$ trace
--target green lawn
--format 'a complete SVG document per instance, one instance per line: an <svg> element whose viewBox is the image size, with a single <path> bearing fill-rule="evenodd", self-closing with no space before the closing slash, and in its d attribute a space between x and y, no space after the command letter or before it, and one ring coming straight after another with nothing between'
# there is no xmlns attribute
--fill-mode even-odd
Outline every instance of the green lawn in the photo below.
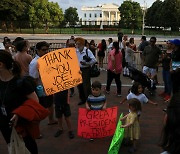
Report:
<svg viewBox="0 0 180 154"><path fill-rule="evenodd" d="M49 28L48 31L49 34L117 34L118 31L117 30L111 31L106 30L102 31L103 30L99 31L83 30L80 28ZM163 31L153 30L146 30L145 28L145 35L167 35L180 36L180 32ZM16 29L16 33L22 33L31 34L33 33L33 29L31 28L27 29ZM45 29L36 28L35 30L34 28L34 33L37 34L44 34L46 33ZM130 29L121 29L121 31L125 34L132 34L132 30ZM136 29L135 31L134 29L134 34L141 35L142 31L141 29ZM11 30L7 31L10 33L13 33L13 31ZM0 31L1 32L2 32L1 28Z"/></svg>

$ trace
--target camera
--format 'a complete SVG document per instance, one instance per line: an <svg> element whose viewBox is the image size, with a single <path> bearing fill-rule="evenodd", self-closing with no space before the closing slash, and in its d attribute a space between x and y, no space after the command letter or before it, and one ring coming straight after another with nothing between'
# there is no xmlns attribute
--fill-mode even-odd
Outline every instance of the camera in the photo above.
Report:
<svg viewBox="0 0 180 154"><path fill-rule="evenodd" d="M84 57L83 55L83 60L85 60L87 62L91 61L91 58L89 56L85 55Z"/></svg>

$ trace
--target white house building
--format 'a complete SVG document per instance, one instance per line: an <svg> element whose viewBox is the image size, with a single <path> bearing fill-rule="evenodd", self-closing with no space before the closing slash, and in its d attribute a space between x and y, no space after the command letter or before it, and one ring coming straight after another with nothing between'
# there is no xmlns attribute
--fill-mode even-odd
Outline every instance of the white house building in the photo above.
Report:
<svg viewBox="0 0 180 154"><path fill-rule="evenodd" d="M95 7L88 7L84 6L81 8L82 14L82 24L85 25L102 25L100 24L107 25L115 25L119 23L120 17L120 13L118 9L119 7L119 5L112 3L108 4L99 5Z"/></svg>

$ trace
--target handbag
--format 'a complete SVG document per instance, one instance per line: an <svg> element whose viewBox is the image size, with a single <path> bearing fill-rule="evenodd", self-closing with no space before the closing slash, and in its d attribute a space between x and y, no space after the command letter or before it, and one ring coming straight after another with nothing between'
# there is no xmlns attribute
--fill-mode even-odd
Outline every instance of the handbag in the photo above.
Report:
<svg viewBox="0 0 180 154"><path fill-rule="evenodd" d="M11 136L10 143L8 148L9 154L31 154L28 149L27 149L23 140L23 138L20 138L20 137L17 133L14 127L13 126Z"/></svg>
<svg viewBox="0 0 180 154"><path fill-rule="evenodd" d="M100 69L98 67L97 63L96 63L91 66L90 67L90 76L91 78L96 77L98 77L100 74ZM86 50L86 56L89 57L88 54L87 48Z"/></svg>
<svg viewBox="0 0 180 154"><path fill-rule="evenodd" d="M90 69L90 75L91 79L93 77L98 77L100 75L100 71L97 65L98 64L93 64Z"/></svg>

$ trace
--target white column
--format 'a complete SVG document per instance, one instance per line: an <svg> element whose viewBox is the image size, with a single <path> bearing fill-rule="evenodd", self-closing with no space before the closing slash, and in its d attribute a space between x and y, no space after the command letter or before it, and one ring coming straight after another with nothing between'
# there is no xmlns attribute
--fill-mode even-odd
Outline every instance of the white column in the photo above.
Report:
<svg viewBox="0 0 180 154"><path fill-rule="evenodd" d="M111 23L111 14L109 10L109 26Z"/></svg>
<svg viewBox="0 0 180 154"><path fill-rule="evenodd" d="M118 19L118 15L117 17L118 13L119 12L115 12L115 19L117 23Z"/></svg>
<svg viewBox="0 0 180 154"><path fill-rule="evenodd" d="M104 21L104 18L103 20L104 16L104 12L102 10L102 21Z"/></svg>

